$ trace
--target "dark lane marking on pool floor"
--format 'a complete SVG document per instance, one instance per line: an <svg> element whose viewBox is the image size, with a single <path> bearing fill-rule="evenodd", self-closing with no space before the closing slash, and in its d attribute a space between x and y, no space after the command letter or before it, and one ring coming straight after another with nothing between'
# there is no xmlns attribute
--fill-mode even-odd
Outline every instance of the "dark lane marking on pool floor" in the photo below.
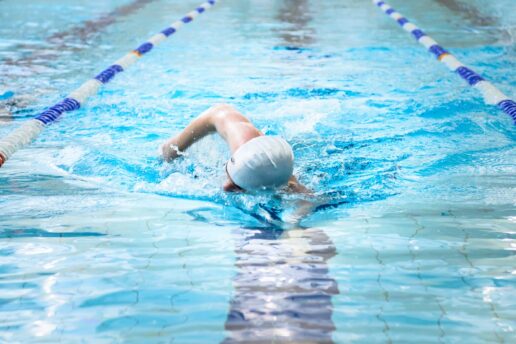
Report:
<svg viewBox="0 0 516 344"><path fill-rule="evenodd" d="M240 228L237 233L240 238L235 246L237 274L234 279L234 293L225 325L227 336L223 343L277 342L286 343L310 342L323 343L333 343L332 334L336 329L332 319L333 310L332 297L339 294L338 284L329 274L327 261L336 255L336 249L329 237L321 230L314 228L287 230L283 231L276 228Z"/></svg>

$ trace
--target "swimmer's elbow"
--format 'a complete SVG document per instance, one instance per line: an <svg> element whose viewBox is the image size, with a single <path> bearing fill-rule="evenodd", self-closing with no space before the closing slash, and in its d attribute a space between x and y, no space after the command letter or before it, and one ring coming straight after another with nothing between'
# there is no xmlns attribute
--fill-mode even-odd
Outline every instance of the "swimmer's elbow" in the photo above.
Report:
<svg viewBox="0 0 516 344"><path fill-rule="evenodd" d="M217 104L212 106L202 114L200 118L204 123L205 126L212 126L211 130L212 129L216 129L217 126L227 118L227 115L236 111L236 109L228 104L223 103Z"/></svg>
<svg viewBox="0 0 516 344"><path fill-rule="evenodd" d="M218 103L220 104L216 104L211 107L211 110L216 113L232 112L237 111L232 105L225 103Z"/></svg>
<svg viewBox="0 0 516 344"><path fill-rule="evenodd" d="M219 104L216 104L210 108L210 113L212 114L212 118L215 123L220 121L224 121L230 119L231 119L236 115L240 115L239 111L234 107L231 105L223 103Z"/></svg>

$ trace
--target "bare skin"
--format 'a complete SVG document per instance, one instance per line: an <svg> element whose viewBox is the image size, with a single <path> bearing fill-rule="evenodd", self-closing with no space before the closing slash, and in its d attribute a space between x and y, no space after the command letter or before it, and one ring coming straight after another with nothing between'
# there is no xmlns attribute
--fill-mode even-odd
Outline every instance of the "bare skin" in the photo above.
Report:
<svg viewBox="0 0 516 344"><path fill-rule="evenodd" d="M232 154L241 146L253 138L264 135L242 114L233 107L226 104L221 104L213 106L193 120L182 132L166 141L161 148L162 152L162 156L165 161L170 162L180 156L180 154L194 143L209 134L216 132L225 140L229 147ZM307 193L311 193L308 189L298 182L295 176L292 176L288 183L288 188L290 192ZM227 179L223 187L225 191L242 191L227 175Z"/></svg>

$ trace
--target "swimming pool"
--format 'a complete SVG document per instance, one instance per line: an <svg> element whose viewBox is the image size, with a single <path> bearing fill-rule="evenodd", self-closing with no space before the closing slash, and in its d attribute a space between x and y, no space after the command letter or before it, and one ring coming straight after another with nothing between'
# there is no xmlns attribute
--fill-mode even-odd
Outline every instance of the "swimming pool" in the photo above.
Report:
<svg viewBox="0 0 516 344"><path fill-rule="evenodd" d="M70 113L44 131L37 141L14 155L0 170L0 342L172 342L176 343L272 341L299 342L512 342L515 337L515 267L516 131L510 118L493 107L484 105L477 92L446 69L368 1L351 0L341 1L245 1L225 0L111 82L77 112ZM95 4L85 1L33 1L29 4L5 0L0 1L0 85L2 136L66 94L198 4L193 2L119 0ZM174 165L161 165L156 158L157 145L213 103L230 102L250 117L266 133L284 135L292 144L296 157L296 175L326 201L316 213L303 221L303 229L289 226L292 199L280 201L269 196L231 195L221 192L226 149L220 139L210 136ZM393 0L391 4L510 96L514 96L515 18L506 14L513 2L427 0L409 3Z"/></svg>

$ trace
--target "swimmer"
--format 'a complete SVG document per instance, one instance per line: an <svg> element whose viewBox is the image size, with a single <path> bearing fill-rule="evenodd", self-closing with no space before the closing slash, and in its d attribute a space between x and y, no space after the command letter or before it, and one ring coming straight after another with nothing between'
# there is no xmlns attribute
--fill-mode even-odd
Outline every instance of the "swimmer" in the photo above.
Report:
<svg viewBox="0 0 516 344"><path fill-rule="evenodd" d="M194 120L180 133L176 136L171 138L161 145L161 152L163 160L170 162L180 156L184 150L200 139L211 133L216 132L223 138L228 145L232 155L225 166L227 179L222 188L226 191L254 191L268 189L276 189L284 187L290 192L303 193L307 194L311 191L298 182L297 178L293 174L293 155L292 148L284 139L274 136L266 136L260 131L243 115L233 107L225 104L211 107Z"/></svg>

